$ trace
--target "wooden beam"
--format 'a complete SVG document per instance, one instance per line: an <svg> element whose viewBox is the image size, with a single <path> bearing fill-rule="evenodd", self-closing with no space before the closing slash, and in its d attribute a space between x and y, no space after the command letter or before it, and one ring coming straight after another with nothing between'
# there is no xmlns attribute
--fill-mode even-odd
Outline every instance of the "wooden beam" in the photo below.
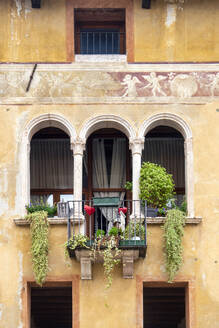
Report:
<svg viewBox="0 0 219 328"><path fill-rule="evenodd" d="M150 9L151 7L151 0L142 0L142 8L146 9Z"/></svg>
<svg viewBox="0 0 219 328"><path fill-rule="evenodd" d="M32 4L32 8L41 8L41 0L31 0Z"/></svg>

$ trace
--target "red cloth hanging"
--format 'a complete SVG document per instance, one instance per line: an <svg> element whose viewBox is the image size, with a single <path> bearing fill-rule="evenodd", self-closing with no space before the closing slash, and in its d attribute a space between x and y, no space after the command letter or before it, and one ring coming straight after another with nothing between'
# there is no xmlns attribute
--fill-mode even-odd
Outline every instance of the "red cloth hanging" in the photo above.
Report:
<svg viewBox="0 0 219 328"><path fill-rule="evenodd" d="M120 208L118 210L120 215L120 212L124 212L122 213L125 214L127 213L127 208L126 207Z"/></svg>
<svg viewBox="0 0 219 328"><path fill-rule="evenodd" d="M95 211L95 208L87 205L84 206L85 211L88 215L92 215Z"/></svg>

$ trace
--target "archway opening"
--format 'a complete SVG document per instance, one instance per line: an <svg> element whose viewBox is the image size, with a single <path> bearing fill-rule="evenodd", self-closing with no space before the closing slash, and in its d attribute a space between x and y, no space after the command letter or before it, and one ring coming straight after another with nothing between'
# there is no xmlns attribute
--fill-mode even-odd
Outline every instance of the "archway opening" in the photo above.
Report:
<svg viewBox="0 0 219 328"><path fill-rule="evenodd" d="M146 134L144 148L142 156L142 162L150 162L161 165L166 169L168 173L172 174L175 185L175 191L176 205L180 206L184 200L185 196L185 166L184 143L184 139L182 135L179 131L172 127L163 125L160 125L153 128Z"/></svg>
<svg viewBox="0 0 219 328"><path fill-rule="evenodd" d="M31 140L30 163L30 197L31 203L48 203L52 205L62 200L66 201L68 200L72 200L73 190L73 155L70 146L70 137L62 129L51 126L39 130L34 134Z"/></svg>
<svg viewBox="0 0 219 328"><path fill-rule="evenodd" d="M86 200L91 200L94 198L118 197L122 203L123 200L131 199L131 195L129 191L126 191L125 186L125 181L131 181L131 163L128 139L124 133L114 128L106 128L102 129L99 129L93 132L89 137L86 144L86 149L84 159L84 166L85 176L83 188L84 196ZM107 223L104 217L110 215L109 210L106 216L106 209L99 211L95 227L97 229L103 228L105 231ZM94 221L91 227L87 224L87 231L94 230ZM103 217L103 221L99 220Z"/></svg>

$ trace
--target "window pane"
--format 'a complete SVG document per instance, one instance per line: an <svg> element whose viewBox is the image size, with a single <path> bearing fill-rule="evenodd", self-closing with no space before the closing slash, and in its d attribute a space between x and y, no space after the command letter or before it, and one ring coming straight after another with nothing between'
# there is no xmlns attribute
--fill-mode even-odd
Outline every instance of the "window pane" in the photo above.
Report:
<svg viewBox="0 0 219 328"><path fill-rule="evenodd" d="M60 197L60 201L62 202L73 201L74 196L71 194L61 194Z"/></svg>

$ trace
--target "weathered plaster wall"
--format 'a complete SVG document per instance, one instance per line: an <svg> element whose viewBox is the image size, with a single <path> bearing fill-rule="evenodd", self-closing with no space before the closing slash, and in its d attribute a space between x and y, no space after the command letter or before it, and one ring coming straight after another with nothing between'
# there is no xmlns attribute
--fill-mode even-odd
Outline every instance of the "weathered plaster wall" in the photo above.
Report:
<svg viewBox="0 0 219 328"><path fill-rule="evenodd" d="M200 62L205 61L218 61L218 48L219 36L217 32L219 22L218 18L219 12L219 4L217 0L207 1L209 0L192 0L186 1L182 4L176 4L166 3L162 0L156 1L152 1L152 8L149 10L142 10L140 6L140 0L135 2L135 60L140 62L149 61L153 62L160 61L196 61Z"/></svg>
<svg viewBox="0 0 219 328"><path fill-rule="evenodd" d="M184 241L184 265L176 278L183 280L194 280L195 287L196 323L192 328L210 328L215 327L218 320L219 293L218 280L219 271L218 266L219 257L217 243L219 228L219 205L218 201L219 187L219 177L217 164L219 160L218 147L219 133L218 126L219 112L215 109L219 108L219 101L208 104L150 104L89 104L61 105L57 104L49 105L1 105L0 152L0 197L1 201L0 230L0 245L1 251L0 282L1 328L20 328L24 327L22 319L22 304L21 297L23 285L23 279L33 279L29 252L30 246L29 227L16 227L12 219L18 217L15 200L18 184L17 178L19 163L19 137L27 122L43 113L54 113L62 115L70 121L78 133L86 120L96 115L105 114L116 114L128 120L137 131L145 119L157 113L168 112L176 114L183 118L192 128L194 149L195 208L195 214L203 217L203 222L197 226L186 226ZM121 266L116 271L112 287L106 295L104 290L103 269L101 265L94 265L94 281L80 281L80 327L89 327L92 321L95 327L110 327L114 321L118 327L136 327L136 279L130 280L123 280ZM149 226L148 249L146 258L135 263L135 274L159 281L166 280L162 247L162 232L160 227ZM72 260L69 267L64 257L63 245L67 237L66 226L53 226L50 230L50 248L49 263L51 270L48 275L58 279L64 276L70 277L75 274L80 274L79 262Z"/></svg>
<svg viewBox="0 0 219 328"><path fill-rule="evenodd" d="M54 62L67 60L65 52L66 48L65 39L65 0L48 0L43 2L43 9L32 9L31 4L31 0L11 0L9 1L1 1L0 6L0 18L1 22L0 33L0 61L7 62L32 62L37 61L41 62L50 61Z"/></svg>
<svg viewBox="0 0 219 328"><path fill-rule="evenodd" d="M180 4L176 4L166 3L162 0L152 1L152 5L150 10L145 10L141 8L141 0L134 0L134 18L135 62L166 62L185 61L192 62L196 61L200 62L218 61L219 39L219 4L217 0L190 0ZM42 9L31 9L31 0L12 0L10 1L1 1L0 6L0 18L1 22L0 31L0 61L5 62L65 62L67 57L66 52L66 15L65 0L49 0L42 2Z"/></svg>

